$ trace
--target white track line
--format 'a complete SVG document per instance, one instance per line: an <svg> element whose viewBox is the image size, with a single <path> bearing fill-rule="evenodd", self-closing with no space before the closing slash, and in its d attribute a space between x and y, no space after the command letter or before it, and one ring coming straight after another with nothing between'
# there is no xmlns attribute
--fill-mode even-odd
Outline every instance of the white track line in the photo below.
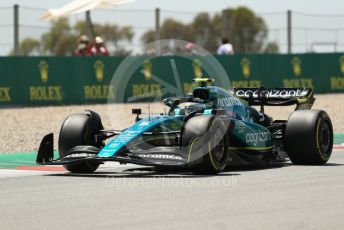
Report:
<svg viewBox="0 0 344 230"><path fill-rule="evenodd" d="M61 173L59 172L40 171L24 170L6 169L0 169L0 180L1 178L18 177L33 176L49 174L56 173Z"/></svg>

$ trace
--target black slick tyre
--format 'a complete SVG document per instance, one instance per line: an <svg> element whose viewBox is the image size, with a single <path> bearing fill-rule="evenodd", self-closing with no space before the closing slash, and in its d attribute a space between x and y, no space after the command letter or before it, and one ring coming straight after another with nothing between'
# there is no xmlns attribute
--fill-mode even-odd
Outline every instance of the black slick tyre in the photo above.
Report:
<svg viewBox="0 0 344 230"><path fill-rule="evenodd" d="M66 155L67 151L76 146L83 145L89 145L99 147L95 141L94 135L103 128L100 117L98 114L92 111L88 111L83 113L72 114L65 119L60 130L58 145L59 156L62 157ZM81 163L64 165L65 169L71 172L78 173L90 173L95 171L99 167L99 163L93 162L85 162Z"/></svg>
<svg viewBox="0 0 344 230"><path fill-rule="evenodd" d="M285 149L292 163L302 165L323 165L328 161L332 153L333 139L333 129L331 121L327 113L321 110L300 110L292 113L289 117L285 133Z"/></svg>
<svg viewBox="0 0 344 230"><path fill-rule="evenodd" d="M216 174L224 170L226 166L229 154L229 148L228 127L224 121L218 117L214 116L201 116L203 115L190 118L185 125L182 137L182 144L189 147L189 157L188 162L191 166L191 170L196 174Z"/></svg>

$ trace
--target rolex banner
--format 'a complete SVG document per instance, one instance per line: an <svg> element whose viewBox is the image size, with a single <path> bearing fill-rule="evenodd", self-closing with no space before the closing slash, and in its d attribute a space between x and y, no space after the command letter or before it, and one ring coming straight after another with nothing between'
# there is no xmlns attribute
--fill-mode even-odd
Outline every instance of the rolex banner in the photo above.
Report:
<svg viewBox="0 0 344 230"><path fill-rule="evenodd" d="M222 73L203 61L208 57L187 56L189 57L173 56L154 57L148 56L131 57L131 61L124 57L0 57L0 106L52 105L98 103L105 103L110 99L115 99L111 102L132 102L153 100L190 92L193 77L224 77L211 75ZM311 54L289 55L251 55L217 56L216 59L222 66L233 87L309 87L314 89L315 93L335 93L344 92L344 54ZM119 77L121 81L113 81ZM122 92L118 99L118 92Z"/></svg>

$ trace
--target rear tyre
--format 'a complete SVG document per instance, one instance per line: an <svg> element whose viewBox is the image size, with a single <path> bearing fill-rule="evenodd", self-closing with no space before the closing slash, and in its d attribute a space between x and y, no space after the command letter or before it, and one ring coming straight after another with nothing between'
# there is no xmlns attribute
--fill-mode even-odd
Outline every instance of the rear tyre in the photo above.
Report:
<svg viewBox="0 0 344 230"><path fill-rule="evenodd" d="M292 113L289 118L288 121L285 134L285 149L288 154L290 159L294 164L307 165L323 165L328 161L332 153L333 139L333 129L331 121L328 115L325 111L317 110L300 110Z"/></svg>
<svg viewBox="0 0 344 230"><path fill-rule="evenodd" d="M217 174L225 169L229 153L229 148L228 127L222 119L214 116L196 116L198 117L191 118L185 125L182 137L182 143L184 146L188 145L189 151L189 157L188 162L191 167L191 170L196 174Z"/></svg>
<svg viewBox="0 0 344 230"><path fill-rule="evenodd" d="M88 111L87 113L83 113L73 114L67 117L63 123L60 132L58 143L59 156L62 157L66 155L67 151L76 146L83 145L89 145L97 147L100 147L95 141L94 135L103 128L100 117L98 114L92 111ZM99 163L91 162L85 162L68 165L64 165L65 169L71 172L78 173L90 173L95 171L99 167Z"/></svg>

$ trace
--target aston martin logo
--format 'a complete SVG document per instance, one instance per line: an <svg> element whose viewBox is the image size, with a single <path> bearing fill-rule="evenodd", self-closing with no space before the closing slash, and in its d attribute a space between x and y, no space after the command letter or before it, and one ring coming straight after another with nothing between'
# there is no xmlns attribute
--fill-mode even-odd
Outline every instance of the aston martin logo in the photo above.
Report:
<svg viewBox="0 0 344 230"><path fill-rule="evenodd" d="M298 77L299 76L301 75L301 70L302 72L301 65L301 61L299 57L294 57L292 60L293 71L294 75Z"/></svg>
<svg viewBox="0 0 344 230"><path fill-rule="evenodd" d="M241 64L243 76L247 78L250 76L250 66L251 64L249 59L248 58L244 58L242 59L240 64Z"/></svg>
<svg viewBox="0 0 344 230"><path fill-rule="evenodd" d="M46 83L48 80L48 65L46 61L40 61L39 65L38 65L40 72L41 81L44 83Z"/></svg>
<svg viewBox="0 0 344 230"><path fill-rule="evenodd" d="M95 75L96 73L96 78L99 82L103 80L104 76L104 68L105 66L103 62L99 60L98 60L94 63Z"/></svg>
<svg viewBox="0 0 344 230"><path fill-rule="evenodd" d="M202 76L202 64L200 60L199 59L195 59L192 64L193 68L193 70L195 78L201 78Z"/></svg>
<svg viewBox="0 0 344 230"><path fill-rule="evenodd" d="M343 75L344 73L344 55L340 57L339 61L340 65L340 69Z"/></svg>

